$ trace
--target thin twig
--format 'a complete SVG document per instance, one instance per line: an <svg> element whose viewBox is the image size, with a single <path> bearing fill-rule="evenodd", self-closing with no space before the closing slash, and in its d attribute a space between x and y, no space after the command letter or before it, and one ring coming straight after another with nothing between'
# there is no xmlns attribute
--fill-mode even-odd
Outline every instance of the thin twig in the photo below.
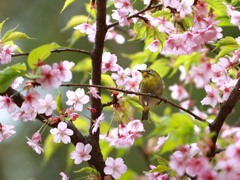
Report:
<svg viewBox="0 0 240 180"><path fill-rule="evenodd" d="M166 98L157 96L153 94L145 93L130 91L113 87L108 87L100 85L81 84L69 83L71 84L63 84L60 86L65 86L70 87L68 86L85 87L93 87L101 89L106 89L116 91L122 92L128 94L132 94L146 96L159 99L165 103L170 104L170 105L179 109L191 115L196 119L203 122L208 122L206 121L197 115L190 111L176 104L175 103L168 100Z"/></svg>
<svg viewBox="0 0 240 180"><path fill-rule="evenodd" d="M73 48L62 48L60 49L56 49L51 51L51 53L55 53L66 52L73 52L89 55L91 55L91 52L89 51L79 49ZM31 52L28 52L24 53L12 54L12 57L24 56L28 56L30 53Z"/></svg>
<svg viewBox="0 0 240 180"><path fill-rule="evenodd" d="M127 19L130 20L130 19L138 17L139 15L147 11L154 9L163 7L163 5L161 4L156 4L158 5L150 6L152 5L148 6L140 11L139 11L136 13L128 17ZM107 28L109 29L115 26L119 25L119 22L115 22L113 23L108 25Z"/></svg>

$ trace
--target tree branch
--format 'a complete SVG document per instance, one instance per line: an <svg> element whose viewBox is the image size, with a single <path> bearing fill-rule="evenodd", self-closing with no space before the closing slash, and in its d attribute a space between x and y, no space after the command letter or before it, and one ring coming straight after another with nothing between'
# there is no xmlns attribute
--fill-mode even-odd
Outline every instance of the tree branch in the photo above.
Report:
<svg viewBox="0 0 240 180"><path fill-rule="evenodd" d="M208 122L206 121L189 110L186 109L178 105L173 102L170 101L165 98L157 96L153 94L137 92L125 90L113 87L109 87L98 85L82 84L62 84L61 86L69 86L86 87L94 87L100 89L106 89L116 91L122 92L127 94L131 94L147 96L149 97L156 98L164 102L165 103L170 104L170 105L179 109L191 115L196 119L203 122ZM111 102L108 103L111 104ZM106 106L105 103L104 106Z"/></svg>
<svg viewBox="0 0 240 180"><path fill-rule="evenodd" d="M208 153L208 157L211 158L215 156L216 152L216 142L220 131L222 126L225 121L227 117L232 111L233 109L236 105L240 97L240 80L239 78L234 88L230 94L229 98L222 104L220 110L215 119L209 126L210 126L210 132L215 134L211 137L212 141L212 144L210 148L210 152Z"/></svg>
<svg viewBox="0 0 240 180"><path fill-rule="evenodd" d="M139 11L136 13L132 15L127 18L129 20L133 18L139 17L139 15L147 11L158 8L162 8L164 6L161 4L159 4L152 6L152 3L150 3L149 6L146 7L140 11ZM106 27L109 29L115 26L119 25L119 22L115 22L115 23L110 24Z"/></svg>
<svg viewBox="0 0 240 180"><path fill-rule="evenodd" d="M101 83L101 71L102 57L105 39L105 36L107 32L106 19L106 0L97 0L96 3L97 16L96 23L96 34L95 39L94 46L93 50L91 54L92 68L91 76L93 85L100 85ZM96 147L96 152L91 152L92 157L89 161L90 165L94 166L101 175L102 179L104 179L105 174L104 172L105 162L104 162L102 154L99 143L99 137L100 131L99 127L96 133L92 134L92 129L94 124L94 120L95 120L101 115L102 107L101 100L93 97L91 99L91 107L97 111L95 112L91 112L91 121L89 131L88 141L93 145ZM101 92L99 89L99 94L100 96Z"/></svg>
<svg viewBox="0 0 240 180"><path fill-rule="evenodd" d="M91 52L84 50L72 48L62 48L60 49L56 49L51 51L51 53L55 53L66 52L73 52L80 53L88 55L91 55ZM28 52L24 53L12 54L12 57L24 56L28 56L30 53L31 52Z"/></svg>

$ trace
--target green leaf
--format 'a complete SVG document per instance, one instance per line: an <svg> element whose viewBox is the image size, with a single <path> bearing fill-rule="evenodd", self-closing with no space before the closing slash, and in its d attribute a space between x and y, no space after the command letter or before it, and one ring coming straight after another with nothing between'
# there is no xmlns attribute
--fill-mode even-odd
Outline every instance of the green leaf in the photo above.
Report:
<svg viewBox="0 0 240 180"><path fill-rule="evenodd" d="M146 35L147 28L145 24L146 23L141 22L143 21L138 21L138 22L134 24L134 30L133 28L135 35L134 40L139 39L145 39Z"/></svg>
<svg viewBox="0 0 240 180"><path fill-rule="evenodd" d="M27 34L20 32L14 32L10 33L6 33L2 39L2 40L4 43L10 41L18 40L23 39L30 39L30 38Z"/></svg>
<svg viewBox="0 0 240 180"><path fill-rule="evenodd" d="M58 90L58 96L56 97L57 109L58 112L62 113L63 109L63 107L61 95L61 92L62 91Z"/></svg>
<svg viewBox="0 0 240 180"><path fill-rule="evenodd" d="M60 13L61 14L68 6L74 2L76 1L74 0L66 0L62 9Z"/></svg>
<svg viewBox="0 0 240 180"><path fill-rule="evenodd" d="M114 87L116 86L114 81L113 80L110 75L104 74L103 75L102 73L101 78L103 85L107 86Z"/></svg>
<svg viewBox="0 0 240 180"><path fill-rule="evenodd" d="M74 30L70 39L68 39L69 45L71 47L82 37L86 36L86 34L82 33L78 30L75 30L75 32Z"/></svg>
<svg viewBox="0 0 240 180"><path fill-rule="evenodd" d="M220 16L227 15L227 12L226 7L223 3L223 1L215 0L205 0L209 6L209 7L213 9L215 15Z"/></svg>
<svg viewBox="0 0 240 180"><path fill-rule="evenodd" d="M130 180L137 179L137 175L136 172L133 171L129 169L123 174L122 174L119 180Z"/></svg>
<svg viewBox="0 0 240 180"><path fill-rule="evenodd" d="M45 139L43 148L44 150L44 154L43 165L45 166L51 157L61 145L62 144L56 143L53 141L53 135L51 134L49 134L46 139Z"/></svg>
<svg viewBox="0 0 240 180"><path fill-rule="evenodd" d="M84 173L82 172L94 175L98 177L99 175L98 171L94 168L92 167L84 167L79 170L73 172L78 173Z"/></svg>
<svg viewBox="0 0 240 180"><path fill-rule="evenodd" d="M60 47L57 43L52 43L50 44L43 45L41 46L36 48L31 51L28 57L28 64L31 69L32 69L36 68L35 64L37 64L39 60L43 61L44 60L48 57L50 56L52 50L57 48Z"/></svg>
<svg viewBox="0 0 240 180"><path fill-rule="evenodd" d="M157 60L153 62L153 64L149 67L153 69L154 69L159 73L162 78L166 76L171 68L169 64L169 60L164 58Z"/></svg>
<svg viewBox="0 0 240 180"><path fill-rule="evenodd" d="M25 74L26 70L26 66L27 65L23 64L17 63L19 64L16 64L12 66L7 67L4 69L0 71L0 93L5 92L7 89L18 76L21 76Z"/></svg>
<svg viewBox="0 0 240 180"><path fill-rule="evenodd" d="M9 35L10 37L10 33L11 34L16 30L18 26L17 26L12 29L8 31L3 35L2 40L3 42L7 42L3 40L6 39Z"/></svg>
<svg viewBox="0 0 240 180"><path fill-rule="evenodd" d="M87 72L91 72L92 65L91 64L91 58L87 57L85 58L80 60L71 70L74 72L82 72L86 73Z"/></svg>
<svg viewBox="0 0 240 180"><path fill-rule="evenodd" d="M109 142L101 140L100 141L100 145L102 154L104 159L106 159L109 155L113 149L113 146L109 146ZM109 128L109 125L108 126Z"/></svg>
<svg viewBox="0 0 240 180"><path fill-rule="evenodd" d="M133 98L126 97L127 102L140 112L142 112L143 109L141 105L140 106L138 99L137 101L132 99Z"/></svg>
<svg viewBox="0 0 240 180"><path fill-rule="evenodd" d="M164 165L158 165L157 167L150 171L152 172L156 172L161 173L171 170L168 166Z"/></svg>
<svg viewBox="0 0 240 180"><path fill-rule="evenodd" d="M67 25L61 30L63 31L67 31L65 30L71 29L76 26L85 22L88 20L88 23L91 23L91 19L88 19L88 17L84 15L76 15L78 16L73 16L67 23Z"/></svg>
<svg viewBox="0 0 240 180"><path fill-rule="evenodd" d="M239 48L239 46L237 42L233 37L227 36L226 37L220 40L216 43L216 48L220 48L221 49L217 57L218 58L220 58Z"/></svg>
<svg viewBox="0 0 240 180"><path fill-rule="evenodd" d="M0 23L0 35L1 33L4 23L8 20L6 19Z"/></svg>

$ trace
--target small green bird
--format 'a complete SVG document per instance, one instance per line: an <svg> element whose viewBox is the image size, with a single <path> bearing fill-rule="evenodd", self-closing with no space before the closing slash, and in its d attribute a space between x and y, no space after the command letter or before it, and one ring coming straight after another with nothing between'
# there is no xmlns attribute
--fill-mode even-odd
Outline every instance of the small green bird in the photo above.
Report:
<svg viewBox="0 0 240 180"><path fill-rule="evenodd" d="M139 86L139 92L143 93L147 93L159 96L160 98L162 95L164 87L164 83L162 79L159 74L155 71L149 68L148 68L144 70L137 70L140 71L142 74L142 80ZM160 103L161 101L161 100L154 98L152 98L148 96L144 96L140 95L139 97L141 105L142 105L143 109L142 116L142 120L148 120L149 109Z"/></svg>

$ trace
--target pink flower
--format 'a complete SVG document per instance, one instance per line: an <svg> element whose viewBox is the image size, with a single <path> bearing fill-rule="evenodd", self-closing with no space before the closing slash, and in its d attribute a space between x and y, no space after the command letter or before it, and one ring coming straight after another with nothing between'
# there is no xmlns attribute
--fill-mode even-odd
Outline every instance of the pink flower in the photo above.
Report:
<svg viewBox="0 0 240 180"><path fill-rule="evenodd" d="M101 123L104 119L104 114L102 113L96 120L93 126L92 130L92 134L94 134L98 129Z"/></svg>
<svg viewBox="0 0 240 180"><path fill-rule="evenodd" d="M126 84L124 83L126 83L128 79L130 74L131 74L131 70L128 68L127 67L124 71L124 69L120 67L118 71L116 72L118 73L112 73L111 77L116 81L117 86L122 86Z"/></svg>
<svg viewBox="0 0 240 180"><path fill-rule="evenodd" d="M69 82L72 78L72 73L70 69L74 66L74 63L72 62L67 61L65 60L66 61L61 61L59 64L55 63L53 65L53 69L56 69L60 71L60 76L59 76L61 80L61 81L65 82Z"/></svg>
<svg viewBox="0 0 240 180"><path fill-rule="evenodd" d="M183 153L181 151L177 151L173 153L170 158L169 164L170 168L176 171L179 176L183 176L185 172L187 166L187 162L185 157Z"/></svg>
<svg viewBox="0 0 240 180"><path fill-rule="evenodd" d="M54 135L54 142L56 143L60 143L61 141L65 144L67 144L71 142L70 136L74 135L73 134L73 131L72 130L67 128L67 124L65 122L61 122L59 123L57 128L54 128L50 130L50 133Z"/></svg>
<svg viewBox="0 0 240 180"><path fill-rule="evenodd" d="M2 49L2 52L0 54L0 64L7 64L11 62L11 57L12 53L16 48L18 46L14 45L10 46L11 45L4 45Z"/></svg>
<svg viewBox="0 0 240 180"><path fill-rule="evenodd" d="M156 52L158 50L159 46L159 41L157 40L155 40L149 44L146 48L147 49L148 49L152 52Z"/></svg>
<svg viewBox="0 0 240 180"><path fill-rule="evenodd" d="M62 177L62 179L60 180L69 180L69 178L64 172L60 172L60 174Z"/></svg>
<svg viewBox="0 0 240 180"><path fill-rule="evenodd" d="M192 13L192 9L191 6L193 5L194 1L195 0L182 0L177 9L177 10L180 14L180 17L183 18L187 15L191 14Z"/></svg>
<svg viewBox="0 0 240 180"><path fill-rule="evenodd" d="M0 123L0 142L1 142L9 138L14 134L17 132L13 130L14 126L10 125L4 125Z"/></svg>
<svg viewBox="0 0 240 180"><path fill-rule="evenodd" d="M87 161L91 159L91 157L90 153L92 149L92 146L89 144L84 145L84 144L80 142L76 144L76 148L75 151L71 152L70 155L71 159L73 159L75 164L79 164L83 161Z"/></svg>
<svg viewBox="0 0 240 180"><path fill-rule="evenodd" d="M68 101L65 103L70 106L72 106L73 104L74 110L81 112L83 109L83 105L88 103L89 101L89 96L85 95L84 89L82 89L78 88L75 92L73 91L68 90L66 93L67 97L68 97Z"/></svg>
<svg viewBox="0 0 240 180"><path fill-rule="evenodd" d="M226 157L231 158L229 159L234 159L239 161L240 159L240 140L239 140L233 144L229 145L226 149L225 153Z"/></svg>
<svg viewBox="0 0 240 180"><path fill-rule="evenodd" d="M17 106L13 101L11 98L12 97L4 96L0 96L0 109L2 109L6 108L8 113L11 113L15 111L17 107Z"/></svg>
<svg viewBox="0 0 240 180"><path fill-rule="evenodd" d="M230 22L235 25L237 25L240 30L240 12L235 10L231 11L231 15L230 13L231 18Z"/></svg>
<svg viewBox="0 0 240 180"><path fill-rule="evenodd" d="M218 90L214 88L209 85L206 85L205 88L206 93L207 91L207 95L201 102L202 105L212 105L210 106L215 107L218 102L222 102L221 101Z"/></svg>
<svg viewBox="0 0 240 180"><path fill-rule="evenodd" d="M159 137L157 142L157 146L154 147L154 151L158 151L167 140L168 140L169 136L168 134L168 136L164 137L166 136Z"/></svg>
<svg viewBox="0 0 240 180"><path fill-rule="evenodd" d="M202 158L196 158L198 159L193 158L189 159L187 164L186 173L192 177L193 177L199 174L200 173L202 172L200 171L205 171L211 169L211 167L209 163L209 160L206 158L200 157Z"/></svg>
<svg viewBox="0 0 240 180"><path fill-rule="evenodd" d="M56 103L53 99L52 95L51 94L47 94L44 100L43 99L39 99L39 101L40 105L38 109L38 113L42 114L44 113L48 116L52 114L52 113L56 108L57 107Z"/></svg>
<svg viewBox="0 0 240 180"><path fill-rule="evenodd" d="M218 161L215 167L216 170L221 170L221 173L220 171L219 176L221 180L228 179L229 179L230 176L232 180L233 179L239 179L239 175L240 171L239 169L238 162L234 159L228 159L226 160L222 160Z"/></svg>
<svg viewBox="0 0 240 180"><path fill-rule="evenodd" d="M131 2L128 0L113 0L115 1L114 5L117 9L121 9L123 11L127 13L129 13L133 11L133 8Z"/></svg>
<svg viewBox="0 0 240 180"><path fill-rule="evenodd" d="M31 147L32 147L35 152L39 154L42 154L40 153L44 151L43 150L39 144L39 142L43 141L42 140L41 135L39 131L37 131L37 132L33 134L32 138L30 140L27 136L28 141L27 144Z"/></svg>
<svg viewBox="0 0 240 180"><path fill-rule="evenodd" d="M101 68L103 73L107 72L108 71L117 71L119 69L119 65L117 63L117 56L114 54L109 53L111 52L104 52L102 56L102 66Z"/></svg>
<svg viewBox="0 0 240 180"><path fill-rule="evenodd" d="M25 110L26 109L32 107L38 109L39 105L39 101L38 101L40 94L36 91L30 91L32 92L28 92L24 99L24 101L22 105L22 108L23 106Z"/></svg>
<svg viewBox="0 0 240 180"><path fill-rule="evenodd" d="M127 125L127 127L126 127L128 131L129 132L133 133L140 132L144 132L144 130L145 132L144 127L141 121L142 120L131 120Z"/></svg>
<svg viewBox="0 0 240 180"><path fill-rule="evenodd" d="M202 172L198 174L198 180L219 180L219 178L217 172L213 170L209 169L205 171L200 171Z"/></svg>
<svg viewBox="0 0 240 180"><path fill-rule="evenodd" d="M106 167L104 169L104 173L108 175L110 175L117 179L121 177L122 174L126 172L127 168L127 167L124 163L123 159L122 158L118 158L114 160L112 157L107 157L106 162L105 161Z"/></svg>
<svg viewBox="0 0 240 180"><path fill-rule="evenodd" d="M228 98L234 87L234 83L235 84L232 80L230 83L225 83L221 85L219 89L223 92L223 98L222 96L223 101L226 101Z"/></svg>
<svg viewBox="0 0 240 180"><path fill-rule="evenodd" d="M38 79L37 78L37 82L41 84L41 86L43 89L47 89L53 87L53 88L57 88L61 85L60 72L58 69L52 69L50 65L43 65L41 68L41 75L42 77Z"/></svg>
<svg viewBox="0 0 240 180"><path fill-rule="evenodd" d="M86 33L88 35L95 34L96 29L95 28L93 25L87 23L83 23L79 25L74 27L74 29L78 30L83 33Z"/></svg>
<svg viewBox="0 0 240 180"><path fill-rule="evenodd" d="M189 97L188 93L187 92L182 85L180 85L174 84L174 85L169 87L170 90L172 91L171 96L173 99L180 101L184 99Z"/></svg>
<svg viewBox="0 0 240 180"><path fill-rule="evenodd" d="M176 9L179 5L179 1L177 0L163 0L163 3L164 7L168 7L168 6Z"/></svg>
<svg viewBox="0 0 240 180"><path fill-rule="evenodd" d="M128 78L128 80L125 85L125 89L126 89L130 91L138 92L139 86L140 81L139 80L138 78Z"/></svg>
<svg viewBox="0 0 240 180"><path fill-rule="evenodd" d="M183 35L181 34L171 34L168 38L163 47L163 49L161 53L164 54L179 55L183 54L187 54L187 53L184 43L185 43L185 39Z"/></svg>
<svg viewBox="0 0 240 180"><path fill-rule="evenodd" d="M25 106L21 106L20 111L14 115L13 119L16 120L22 119L24 121L31 121L35 120L35 119L37 115L37 108L29 106L30 107Z"/></svg>
<svg viewBox="0 0 240 180"><path fill-rule="evenodd" d="M25 80L20 76L21 77L17 77L13 82L11 85L12 88L14 89L18 88L20 84Z"/></svg>
<svg viewBox="0 0 240 180"><path fill-rule="evenodd" d="M70 116L71 120L74 121L80 116L76 113L71 113Z"/></svg>

